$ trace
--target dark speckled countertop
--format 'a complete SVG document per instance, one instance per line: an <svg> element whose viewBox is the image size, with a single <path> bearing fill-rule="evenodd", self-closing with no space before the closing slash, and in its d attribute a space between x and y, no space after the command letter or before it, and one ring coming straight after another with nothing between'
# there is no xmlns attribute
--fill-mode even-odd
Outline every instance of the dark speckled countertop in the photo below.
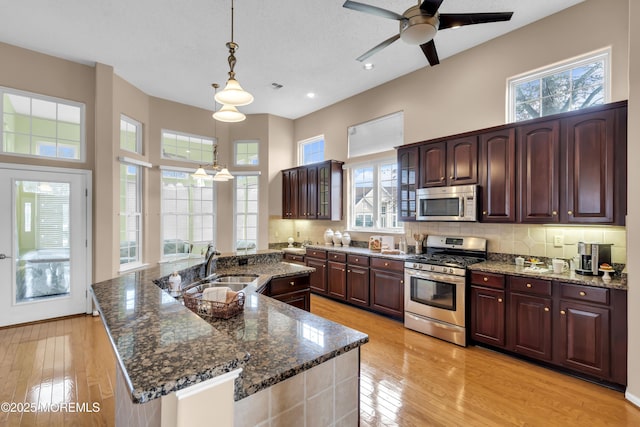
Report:
<svg viewBox="0 0 640 427"><path fill-rule="evenodd" d="M550 272L531 271L525 267L519 267L511 263L496 261L486 261L469 266L468 269L472 271L477 271L504 274L527 277L533 277L542 279L559 281L569 283L607 288L627 290L626 278L619 275L614 275L610 281L606 282L602 280L602 276L588 276L576 274L575 272L556 273Z"/></svg>
<svg viewBox="0 0 640 427"><path fill-rule="evenodd" d="M134 403L143 403L241 367L244 371L236 381L235 400L241 399L368 342L367 335L260 294L259 290L271 279L312 272L312 268L279 261L280 251L259 251L257 255L247 254L220 257L215 273L219 275L230 274L259 274L258 283L245 289L246 300L243 312L232 319L207 321L197 316L161 288L166 284L166 277L174 270L179 271L185 285L204 275L203 260L199 259L163 264L92 285L92 292L122 369L126 375ZM251 260L248 265L238 266L236 260L245 256Z"/></svg>

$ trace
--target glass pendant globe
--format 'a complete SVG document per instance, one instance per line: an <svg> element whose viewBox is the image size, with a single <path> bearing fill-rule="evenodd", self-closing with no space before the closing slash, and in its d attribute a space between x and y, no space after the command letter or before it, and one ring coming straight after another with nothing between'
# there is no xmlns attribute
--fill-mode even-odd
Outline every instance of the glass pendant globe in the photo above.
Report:
<svg viewBox="0 0 640 427"><path fill-rule="evenodd" d="M247 92L242 88L237 80L233 79L229 79L224 89L215 95L215 100L219 103L225 105L242 106L247 105L253 102L254 98L251 94Z"/></svg>
<svg viewBox="0 0 640 427"><path fill-rule="evenodd" d="M246 116L235 108L235 106L231 105L223 105L217 112L213 113L212 117L218 121L227 122L239 122L245 120Z"/></svg>

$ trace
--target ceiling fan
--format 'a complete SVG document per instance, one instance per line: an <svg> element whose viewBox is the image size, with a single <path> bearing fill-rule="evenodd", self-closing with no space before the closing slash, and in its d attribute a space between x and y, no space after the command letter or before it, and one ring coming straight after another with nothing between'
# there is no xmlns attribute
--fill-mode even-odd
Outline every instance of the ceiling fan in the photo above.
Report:
<svg viewBox="0 0 640 427"><path fill-rule="evenodd" d="M343 7L398 21L400 26L399 33L382 42L356 59L361 62L380 51L400 38L407 43L419 45L431 66L439 64L438 56L433 39L439 30L475 24L507 21L511 19L513 12L490 13L465 13L457 14L439 13L438 10L443 0L423 0L421 5L419 0L418 5L409 8L402 15L379 7L348 0L344 3Z"/></svg>

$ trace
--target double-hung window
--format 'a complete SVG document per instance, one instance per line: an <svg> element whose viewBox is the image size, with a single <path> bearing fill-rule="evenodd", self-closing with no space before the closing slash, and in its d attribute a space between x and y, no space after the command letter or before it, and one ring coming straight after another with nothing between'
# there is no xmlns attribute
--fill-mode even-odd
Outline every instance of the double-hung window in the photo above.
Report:
<svg viewBox="0 0 640 427"><path fill-rule="evenodd" d="M142 124L135 120L124 115L121 115L120 122L120 149L135 153L142 154Z"/></svg>
<svg viewBox="0 0 640 427"><path fill-rule="evenodd" d="M121 270L125 270L129 268L133 268L141 264L142 258L142 202L141 198L142 182L142 166L134 164L125 163L121 163L120 168L120 223L119 227L120 237L120 260Z"/></svg>
<svg viewBox="0 0 640 427"><path fill-rule="evenodd" d="M354 230L373 231L398 231L403 228L398 222L397 171L397 163L395 157L367 164L352 166L350 170L351 193L350 202L350 228Z"/></svg>
<svg viewBox="0 0 640 427"><path fill-rule="evenodd" d="M235 177L235 221L236 249L240 250L257 248L258 242L258 212L259 200L258 195L259 175L240 175Z"/></svg>
<svg viewBox="0 0 640 427"><path fill-rule="evenodd" d="M31 157L45 157L51 159L70 161L85 161L85 108L84 104L37 94L0 87L0 95L2 99L0 110L3 125L1 135L0 153Z"/></svg>
<svg viewBox="0 0 640 427"><path fill-rule="evenodd" d="M509 104L507 118L508 122L514 122L536 118L564 112L577 110L610 102L609 80L610 70L609 64L610 48L587 55L559 64L509 79L507 87Z"/></svg>

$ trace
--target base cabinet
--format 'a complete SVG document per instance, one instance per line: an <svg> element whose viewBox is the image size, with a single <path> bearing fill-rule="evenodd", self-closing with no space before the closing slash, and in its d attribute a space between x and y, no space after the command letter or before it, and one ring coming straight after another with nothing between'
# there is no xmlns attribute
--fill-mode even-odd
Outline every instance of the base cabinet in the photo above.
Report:
<svg viewBox="0 0 640 427"><path fill-rule="evenodd" d="M266 295L278 300L307 311L310 311L310 294L309 277L308 273L303 275L293 276L272 279L267 286Z"/></svg>
<svg viewBox="0 0 640 427"><path fill-rule="evenodd" d="M499 347L504 348L506 343L505 324L505 291L501 290L472 286L471 291L472 319L471 338L476 341Z"/></svg>
<svg viewBox="0 0 640 427"><path fill-rule="evenodd" d="M403 271L404 267L403 262L387 260L379 258L371 258L370 278L371 298L371 308L379 312L398 318L404 318L404 275Z"/></svg>
<svg viewBox="0 0 640 427"><path fill-rule="evenodd" d="M552 347L551 310L552 302L550 298L545 298L523 294L515 293L511 293L509 302L510 306L510 336L511 349L517 353L543 360L550 361L552 358Z"/></svg>
<svg viewBox="0 0 640 427"><path fill-rule="evenodd" d="M327 293L327 262L326 260L327 252L323 250L307 249L305 260L307 266L315 268L315 271L310 274L310 287L312 291L323 295Z"/></svg>

